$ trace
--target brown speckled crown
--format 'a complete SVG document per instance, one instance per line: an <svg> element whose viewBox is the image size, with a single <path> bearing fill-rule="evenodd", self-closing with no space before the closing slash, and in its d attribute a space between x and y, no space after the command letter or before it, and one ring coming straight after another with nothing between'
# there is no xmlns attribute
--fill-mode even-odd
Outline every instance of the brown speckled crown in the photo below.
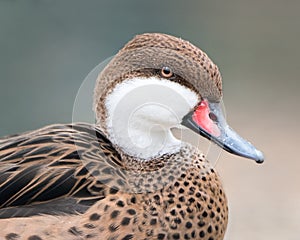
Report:
<svg viewBox="0 0 300 240"><path fill-rule="evenodd" d="M148 70L158 70L167 66L178 76L186 82L195 91L204 98L206 98L212 102L219 102L222 96L222 82L220 73L218 68L204 52L187 41L169 35L157 33L145 33L135 37L124 46L100 74L97 80L94 96L94 110L99 123L105 121L105 102L106 96L110 93L117 83L136 76L142 76L149 77L149 73L153 75L155 71L152 72Z"/></svg>

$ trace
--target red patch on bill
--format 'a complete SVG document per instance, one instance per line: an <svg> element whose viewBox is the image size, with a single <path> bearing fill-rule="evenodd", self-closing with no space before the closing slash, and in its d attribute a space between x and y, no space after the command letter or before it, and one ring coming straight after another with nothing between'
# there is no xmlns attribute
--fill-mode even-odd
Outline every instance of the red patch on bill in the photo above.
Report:
<svg viewBox="0 0 300 240"><path fill-rule="evenodd" d="M216 137L220 136L222 134L221 133L218 127L215 122L211 119L209 115L210 113L209 105L207 100L202 100L193 114L193 120L197 125L208 133Z"/></svg>

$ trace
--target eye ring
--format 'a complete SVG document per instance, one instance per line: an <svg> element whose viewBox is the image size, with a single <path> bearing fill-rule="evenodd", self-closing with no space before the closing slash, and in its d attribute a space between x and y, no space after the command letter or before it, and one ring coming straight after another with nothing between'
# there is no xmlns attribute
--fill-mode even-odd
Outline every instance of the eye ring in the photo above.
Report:
<svg viewBox="0 0 300 240"><path fill-rule="evenodd" d="M172 70L168 67L163 67L161 70L161 76L165 78L169 78L173 77L174 74L173 74Z"/></svg>

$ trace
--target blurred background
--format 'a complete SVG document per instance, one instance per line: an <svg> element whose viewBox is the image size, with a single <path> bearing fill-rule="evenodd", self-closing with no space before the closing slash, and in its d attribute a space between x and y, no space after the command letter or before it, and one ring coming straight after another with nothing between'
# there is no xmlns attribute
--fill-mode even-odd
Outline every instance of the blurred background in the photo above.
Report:
<svg viewBox="0 0 300 240"><path fill-rule="evenodd" d="M223 152L217 166L226 190L230 209L229 225L225 240L300 240L300 165L297 148L300 134L299 127L300 116L298 103L300 99L299 89L300 85L299 73L300 65L300 1L265 0L261 1L231 0L226 1L168 0L135 1L63 0L29 0L25 1L9 0L0 0L0 136L35 129L48 124L71 122L73 105L76 94L84 78L100 62L114 54L129 40L136 34L146 32L163 32L187 39L205 51L219 67L223 75L224 95L227 117L231 126L265 153L266 162L262 165Z"/></svg>

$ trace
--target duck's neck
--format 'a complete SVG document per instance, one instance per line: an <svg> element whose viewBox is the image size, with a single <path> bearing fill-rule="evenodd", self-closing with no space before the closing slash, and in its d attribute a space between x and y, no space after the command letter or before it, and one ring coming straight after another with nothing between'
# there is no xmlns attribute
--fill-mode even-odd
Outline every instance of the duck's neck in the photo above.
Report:
<svg viewBox="0 0 300 240"><path fill-rule="evenodd" d="M142 78L138 77L123 82L117 85L112 92L107 98L105 104L107 115L106 127L108 136L112 142L121 148L127 154L140 159L149 160L167 154L179 152L182 144L182 142L174 137L171 131L171 127L178 126L182 118L199 100L197 95L189 89L177 83L153 77L149 78Z"/></svg>

